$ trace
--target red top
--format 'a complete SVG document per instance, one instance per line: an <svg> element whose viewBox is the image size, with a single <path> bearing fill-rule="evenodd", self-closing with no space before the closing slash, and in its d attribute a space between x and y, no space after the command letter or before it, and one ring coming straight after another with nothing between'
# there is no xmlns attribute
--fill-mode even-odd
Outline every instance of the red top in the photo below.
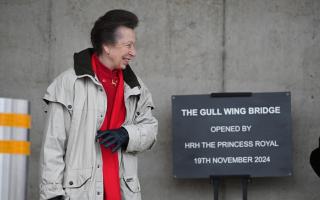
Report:
<svg viewBox="0 0 320 200"><path fill-rule="evenodd" d="M119 80L119 71L121 70L111 70L103 65L95 55L97 62L97 68L95 69L94 70L99 80L103 86L105 93L106 91L107 99L107 108L106 116L103 123L101 127L101 130L106 130L109 128L108 125L111 118L112 111L114 103L115 95L116 95L117 87Z"/></svg>
<svg viewBox="0 0 320 200"><path fill-rule="evenodd" d="M124 84L122 70L110 70L100 62L96 54L92 54L92 66L93 70L97 76L102 85L107 96L107 111L102 125L100 130L106 130L111 129L120 128L125 118L126 113L124 101ZM119 167L118 156L117 152L113 153L110 148L106 148L101 144L101 148L103 164L104 195L104 200L121 200L120 186L119 173Z"/></svg>

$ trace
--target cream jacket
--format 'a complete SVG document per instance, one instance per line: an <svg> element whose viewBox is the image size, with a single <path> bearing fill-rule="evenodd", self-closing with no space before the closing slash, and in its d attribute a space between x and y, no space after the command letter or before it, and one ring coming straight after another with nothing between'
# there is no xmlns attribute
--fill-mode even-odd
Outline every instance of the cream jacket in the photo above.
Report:
<svg viewBox="0 0 320 200"><path fill-rule="evenodd" d="M74 55L74 68L70 69L59 75L47 89L44 99L48 105L47 119L45 124L43 140L40 159L40 200L49 199L56 196L61 195L70 200L103 200L103 187L102 160L100 146L95 140L95 136L103 122L107 107L107 100L105 92L101 84L96 77L91 69L91 59L92 49L87 49ZM152 115L151 111L154 107L151 94L141 80L137 78L129 66L123 71L125 84L124 93L126 112L126 117L123 127L128 131L129 137L129 142L126 150L118 150L119 166L119 172L122 200L141 200L139 180L137 174L137 154L143 151L150 149L156 141L158 122Z"/></svg>

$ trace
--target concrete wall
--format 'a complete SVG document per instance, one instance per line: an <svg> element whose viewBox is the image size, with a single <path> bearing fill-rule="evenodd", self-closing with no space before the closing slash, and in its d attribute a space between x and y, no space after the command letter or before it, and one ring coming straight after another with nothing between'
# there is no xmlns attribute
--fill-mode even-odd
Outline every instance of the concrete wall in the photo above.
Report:
<svg viewBox="0 0 320 200"><path fill-rule="evenodd" d="M90 45L89 33L94 21L107 10L117 8L127 9L136 13L141 21L137 30L138 44L138 58L131 64L136 72L141 76L152 92L157 107L154 113L159 120L159 133L157 146L151 151L141 154L139 163L143 198L155 200L177 200L212 199L212 188L208 180L176 180L172 178L171 125L171 94L200 94L224 91L249 91L256 92L279 91L292 91L292 100L294 173L292 177L282 178L256 178L249 186L249 199L269 200L282 199L298 200L302 199L315 200L320 198L319 186L320 182L308 163L309 153L318 145L320 109L320 0L279 0L275 1L251 0L169 0L165 1L135 0L130 1L120 0L78 0L60 1L38 0L0 0L0 96L27 99L31 100L33 122L31 131L32 153L29 166L28 199L38 199L38 160L44 120L42 97L45 89L55 76L72 66L72 54ZM223 182L221 189L221 200L241 199L240 181L236 179L228 179ZM221 57L224 49L226 53L225 60Z"/></svg>

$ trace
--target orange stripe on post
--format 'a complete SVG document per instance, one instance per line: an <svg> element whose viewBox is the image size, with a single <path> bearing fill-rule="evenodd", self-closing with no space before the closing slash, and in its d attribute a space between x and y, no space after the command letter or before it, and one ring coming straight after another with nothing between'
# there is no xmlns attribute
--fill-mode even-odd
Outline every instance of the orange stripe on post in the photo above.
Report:
<svg viewBox="0 0 320 200"><path fill-rule="evenodd" d="M30 142L25 141L9 140L0 140L0 153L7 154L17 154L30 155Z"/></svg>
<svg viewBox="0 0 320 200"><path fill-rule="evenodd" d="M5 113L0 113L0 126L18 127L19 128L30 128L31 126L31 116L27 114L23 114Z"/></svg>

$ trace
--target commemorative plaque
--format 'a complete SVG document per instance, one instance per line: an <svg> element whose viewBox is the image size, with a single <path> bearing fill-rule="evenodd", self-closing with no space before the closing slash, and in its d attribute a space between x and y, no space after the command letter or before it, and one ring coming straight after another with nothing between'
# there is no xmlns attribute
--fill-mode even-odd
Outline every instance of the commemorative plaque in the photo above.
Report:
<svg viewBox="0 0 320 200"><path fill-rule="evenodd" d="M252 93L247 96L220 96L216 97L211 95L176 95L172 97L173 170L174 177L179 178L207 178L211 176L234 176L247 175L251 177L269 177L290 176L292 173L292 149L291 126L291 97L290 92L275 92L273 93Z"/></svg>

